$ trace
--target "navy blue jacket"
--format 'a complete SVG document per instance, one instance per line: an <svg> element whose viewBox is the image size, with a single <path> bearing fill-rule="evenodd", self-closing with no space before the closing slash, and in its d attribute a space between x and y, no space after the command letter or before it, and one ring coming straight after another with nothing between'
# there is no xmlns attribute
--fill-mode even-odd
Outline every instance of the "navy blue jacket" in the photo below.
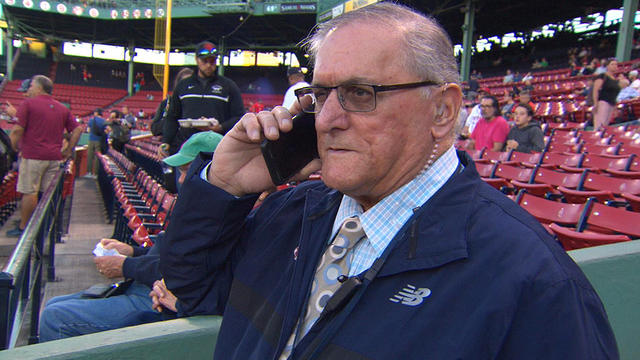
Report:
<svg viewBox="0 0 640 360"><path fill-rule="evenodd" d="M580 270L538 222L512 201L481 181L470 158L464 153L458 153L465 170L456 173L407 223L394 239L392 251L377 275L367 287L360 287L343 310L320 319L294 350L291 358L298 359L310 349L318 349L320 359L617 359L616 343L600 300ZM236 198L200 179L197 165L183 186L164 243L160 244L161 270L167 285L179 299L179 315L220 314L224 316L215 350L216 359L277 359L303 310L317 263L326 245L342 195L318 182L306 182L297 187L270 195L260 208L248 215L257 196ZM313 340L328 339L317 348ZM329 336L317 337L324 330Z"/></svg>
<svg viewBox="0 0 640 360"><path fill-rule="evenodd" d="M144 284L149 287L152 288L155 281L162 279L159 269L159 252L157 244L163 241L165 232L161 232L156 239L155 245L149 248L145 248L134 246L134 253L133 257L128 257L124 260L123 267L123 276L129 279L133 279Z"/></svg>

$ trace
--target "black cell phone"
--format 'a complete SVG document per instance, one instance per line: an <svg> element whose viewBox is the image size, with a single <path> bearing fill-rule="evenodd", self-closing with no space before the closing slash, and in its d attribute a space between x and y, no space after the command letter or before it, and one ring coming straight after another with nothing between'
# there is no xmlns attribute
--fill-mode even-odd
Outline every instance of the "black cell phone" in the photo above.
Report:
<svg viewBox="0 0 640 360"><path fill-rule="evenodd" d="M293 117L292 122L293 125L292 130L286 133L281 132L278 140L274 141L266 139L261 143L261 150L274 185L282 185L286 182L314 159L319 157L317 149L317 135L315 129L315 114L301 113Z"/></svg>

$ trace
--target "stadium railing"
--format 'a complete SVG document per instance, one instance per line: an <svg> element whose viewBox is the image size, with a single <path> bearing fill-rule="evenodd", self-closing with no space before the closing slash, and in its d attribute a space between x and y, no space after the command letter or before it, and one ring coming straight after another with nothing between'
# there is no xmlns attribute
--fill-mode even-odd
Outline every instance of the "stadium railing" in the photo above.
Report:
<svg viewBox="0 0 640 360"><path fill-rule="evenodd" d="M60 241L63 229L64 192L65 174L68 163L64 163L55 175L54 180L45 191L5 267L0 274L0 349L6 349L14 346L21 328L24 318L30 314L30 344L38 342L38 328L41 298L43 287L43 268L47 266L47 279L52 282L55 278L55 267L54 263L55 243ZM44 245L48 239L48 246Z"/></svg>

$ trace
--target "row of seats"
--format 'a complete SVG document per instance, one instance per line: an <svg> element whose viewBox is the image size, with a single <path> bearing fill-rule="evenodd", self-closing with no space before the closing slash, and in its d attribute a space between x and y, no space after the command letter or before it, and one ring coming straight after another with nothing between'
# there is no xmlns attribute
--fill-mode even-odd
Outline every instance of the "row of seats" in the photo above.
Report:
<svg viewBox="0 0 640 360"><path fill-rule="evenodd" d="M110 148L108 155L98 155L104 171L99 173L99 184L108 184L113 200L113 215L115 222L113 237L125 242L132 241L142 246L149 246L153 244L154 239L158 232L164 230L168 224L167 220L175 202L175 196L166 190L158 181L141 169L133 171L136 167L134 163L122 154Z"/></svg>
<svg viewBox="0 0 640 360"><path fill-rule="evenodd" d="M16 190L17 178L17 171L9 171L4 177L0 186L0 226L2 226L9 218L13 213L17 207L18 202L19 198L19 194Z"/></svg>
<svg viewBox="0 0 640 360"><path fill-rule="evenodd" d="M128 158L149 173L149 174L157 179L163 179L164 170L161 160L157 154L157 150L160 143L156 140L154 143L148 142L151 140L138 139L140 140L134 140L125 145L125 152Z"/></svg>
<svg viewBox="0 0 640 360"><path fill-rule="evenodd" d="M582 203L564 203L550 200L527 193L526 190L522 190L518 195L515 201L542 223L545 228L553 234L567 251L582 248L632 240L640 238L640 229L637 225L640 220L640 213L625 210L599 203L592 197Z"/></svg>
<svg viewBox="0 0 640 360"><path fill-rule="evenodd" d="M543 152L527 154L515 151L505 152L496 152L484 149L469 152L474 159L479 174L485 182L506 194L537 218L560 242L566 250L636 239L640 238L640 231L636 224L640 221L640 153L637 126L609 127L602 131L586 131L580 126L569 125L562 128L547 129L547 147ZM458 142L458 146L464 146L464 142Z"/></svg>

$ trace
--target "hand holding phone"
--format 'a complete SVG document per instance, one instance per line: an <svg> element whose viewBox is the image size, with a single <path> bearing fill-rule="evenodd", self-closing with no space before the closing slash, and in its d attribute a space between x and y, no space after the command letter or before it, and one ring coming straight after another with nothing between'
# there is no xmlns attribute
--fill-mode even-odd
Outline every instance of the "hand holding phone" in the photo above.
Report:
<svg viewBox="0 0 640 360"><path fill-rule="evenodd" d="M279 138L274 141L266 139L261 144L262 153L272 180L275 185L281 185L285 183L314 159L319 157L317 147L317 135L315 129L315 114L301 113L292 118L292 130L288 132L281 132Z"/></svg>

